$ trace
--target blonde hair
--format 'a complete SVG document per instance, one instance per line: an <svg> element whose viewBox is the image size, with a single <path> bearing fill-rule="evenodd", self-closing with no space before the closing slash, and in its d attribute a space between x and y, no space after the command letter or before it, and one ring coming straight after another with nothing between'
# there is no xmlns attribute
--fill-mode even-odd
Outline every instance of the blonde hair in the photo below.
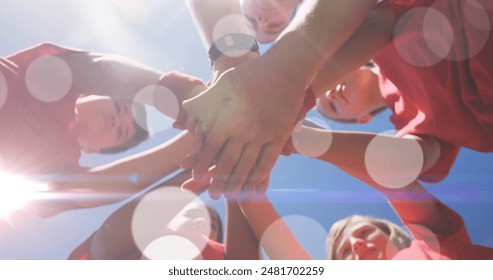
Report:
<svg viewBox="0 0 493 280"><path fill-rule="evenodd" d="M383 231L389 236L389 240L395 244L400 250L409 247L412 240L410 236L404 231L404 229L396 224L384 219L380 219L366 216L357 215L353 215L346 218L340 220L333 224L331 228L327 237L326 244L327 260L336 259L335 244L336 240L344 230L349 225L366 221L376 226Z"/></svg>

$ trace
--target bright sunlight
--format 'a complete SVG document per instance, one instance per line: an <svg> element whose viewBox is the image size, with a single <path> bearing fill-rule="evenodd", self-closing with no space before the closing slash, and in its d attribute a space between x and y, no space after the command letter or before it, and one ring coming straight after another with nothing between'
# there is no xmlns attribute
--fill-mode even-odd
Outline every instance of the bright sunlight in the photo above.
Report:
<svg viewBox="0 0 493 280"><path fill-rule="evenodd" d="M39 197L40 193L47 190L47 185L36 182L26 180L21 177L12 175L7 173L0 173L0 218L6 216L16 210L20 209L28 202Z"/></svg>

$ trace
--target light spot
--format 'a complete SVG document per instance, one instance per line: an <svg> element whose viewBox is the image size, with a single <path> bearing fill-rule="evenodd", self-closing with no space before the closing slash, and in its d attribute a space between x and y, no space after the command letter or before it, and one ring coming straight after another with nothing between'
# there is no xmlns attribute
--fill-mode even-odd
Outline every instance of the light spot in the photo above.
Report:
<svg viewBox="0 0 493 280"><path fill-rule="evenodd" d="M67 95L72 85L72 72L68 64L62 59L56 56L51 56L47 55L36 58L28 67L26 71L25 78L26 85L30 93L37 99L44 102L55 102Z"/></svg>
<svg viewBox="0 0 493 280"><path fill-rule="evenodd" d="M394 41L396 49L400 56L407 62L415 66L424 67L434 65L446 58L451 49L453 41L453 33L449 20L440 12L433 8L427 8L419 7L411 10L402 15L396 25L394 32Z"/></svg>
<svg viewBox="0 0 493 280"><path fill-rule="evenodd" d="M488 31L492 28L490 20L487 12L483 6L478 1L474 0L465 0L464 7L464 14L465 20L477 29L481 30Z"/></svg>
<svg viewBox="0 0 493 280"><path fill-rule="evenodd" d="M184 223L184 208L192 203L196 204L194 215L199 215L204 218L200 228L193 233L209 237L211 229L211 223L207 208L203 202L192 193L183 191L178 187L166 187L157 189L145 195L138 204L134 212L131 223L132 231L132 235L137 246L142 253L153 242L165 234L173 233L189 240L188 235L180 234L191 231L191 228L186 228L187 225L180 227L180 222ZM195 247L200 251L205 247L207 238L196 238L193 241Z"/></svg>
<svg viewBox="0 0 493 280"><path fill-rule="evenodd" d="M427 252L433 260L442 260L446 259L440 253L441 248L440 243L436 234L432 230L425 226L420 224L405 224L405 225L417 240L423 240L426 244L431 250ZM408 259L418 259L411 256L410 255Z"/></svg>
<svg viewBox="0 0 493 280"><path fill-rule="evenodd" d="M427 9L423 22L423 36L428 46L441 60L447 57L450 52L452 48L454 39L454 35L453 30L451 24L446 16L442 13L435 9L431 8Z"/></svg>
<svg viewBox="0 0 493 280"><path fill-rule="evenodd" d="M225 55L232 57L238 57L243 55L250 51L247 49L243 49L239 50L229 51L227 47L233 44L232 38L226 35L237 33L250 34L253 36L253 34L251 30L246 27L249 26L248 20L241 14L230 14L218 20L213 30L213 42L218 41L224 37L224 48L221 44L217 46L219 51L220 51Z"/></svg>
<svg viewBox="0 0 493 280"><path fill-rule="evenodd" d="M381 134L374 137L370 142L365 153L365 165L368 173L374 181L383 187L395 189L405 187L415 180L420 174L423 164L423 152L418 142L412 139L403 139Z"/></svg>
<svg viewBox="0 0 493 280"><path fill-rule="evenodd" d="M467 30L468 37L468 41L467 48L464 48L464 50L458 54L456 59L457 61L471 59L481 51L483 50L488 40L490 35L490 31L492 27L490 19L488 13L482 5L478 1L474 0L465 0L463 8L464 26Z"/></svg>
<svg viewBox="0 0 493 280"><path fill-rule="evenodd" d="M326 230L315 220L305 216L299 215L288 215L277 220L267 227L261 238L260 243L266 253L270 259L282 259L281 253L278 248L279 240L283 239L279 237L285 236L288 230L292 231L304 249L315 259L326 259L326 257L320 250L320 246L324 245L327 234ZM277 255L272 253L277 251ZM292 257L296 259L296 255Z"/></svg>
<svg viewBox="0 0 493 280"><path fill-rule="evenodd" d="M153 241L144 249L143 254L144 258L152 260L191 260L201 258L201 250L198 249L193 242L183 237L174 235L167 235L158 238Z"/></svg>
<svg viewBox="0 0 493 280"><path fill-rule="evenodd" d="M330 147L332 143L332 133L328 130L317 128L310 128L302 126L303 120L298 122L294 129L292 134L292 138L293 146L299 153L308 157L317 157L321 156L327 152Z"/></svg>
<svg viewBox="0 0 493 280"><path fill-rule="evenodd" d="M179 110L179 106L177 98L169 88L159 85L151 85L140 90L135 96L133 101L148 105L146 106L148 126L137 119L137 123L143 128L149 127L153 132L159 132L167 129L171 127L174 121L178 118Z"/></svg>
<svg viewBox="0 0 493 280"><path fill-rule="evenodd" d="M1 71L0 74L0 109L2 108L6 101L8 93L8 88L7 81L5 77Z"/></svg>

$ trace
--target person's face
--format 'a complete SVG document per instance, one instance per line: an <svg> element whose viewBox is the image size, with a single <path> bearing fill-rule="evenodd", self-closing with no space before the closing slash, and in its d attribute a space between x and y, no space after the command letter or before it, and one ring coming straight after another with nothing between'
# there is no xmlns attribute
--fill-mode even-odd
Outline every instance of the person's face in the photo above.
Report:
<svg viewBox="0 0 493 280"><path fill-rule="evenodd" d="M391 259L399 250L396 245L389 240L389 235L369 221L358 221L360 222L350 223L336 239L334 246L334 250L335 259L344 260L380 260Z"/></svg>
<svg viewBox="0 0 493 280"><path fill-rule="evenodd" d="M167 227L177 232L183 231L188 232L192 231L194 232L198 232L206 236L215 241L217 240L218 232L220 229L219 222L213 215L209 215L209 211L207 209L203 204L193 202L188 204L168 223Z"/></svg>
<svg viewBox="0 0 493 280"><path fill-rule="evenodd" d="M92 96L88 96L79 99L76 106L77 112L77 117L78 135L81 146L86 152L92 153L100 151L100 149L120 146L126 143L135 136L136 129L132 111L132 102L128 100L116 99L112 99L108 97Z"/></svg>
<svg viewBox="0 0 493 280"><path fill-rule="evenodd" d="M371 112L376 109L376 102L380 97L380 91L378 85L378 77L370 70L364 69L360 69L347 76L344 81L337 85L336 88L329 91L324 95L317 99L317 111L323 115L331 119L350 120L355 120L361 123L367 123L371 118Z"/></svg>
<svg viewBox="0 0 493 280"><path fill-rule="evenodd" d="M297 5L303 1L301 0L244 0L242 7L245 16L251 24L257 40L262 43L266 43L271 42L276 39L279 34L287 27L293 16L296 10Z"/></svg>

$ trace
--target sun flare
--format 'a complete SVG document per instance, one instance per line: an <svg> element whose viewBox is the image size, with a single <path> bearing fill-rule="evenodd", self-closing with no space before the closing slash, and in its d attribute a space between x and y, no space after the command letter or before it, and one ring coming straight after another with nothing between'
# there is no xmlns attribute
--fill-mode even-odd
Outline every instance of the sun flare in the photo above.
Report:
<svg viewBox="0 0 493 280"><path fill-rule="evenodd" d="M40 193L47 190L47 185L36 182L26 180L21 177L5 173L0 173L0 217L3 217L21 208L28 202L39 197Z"/></svg>

